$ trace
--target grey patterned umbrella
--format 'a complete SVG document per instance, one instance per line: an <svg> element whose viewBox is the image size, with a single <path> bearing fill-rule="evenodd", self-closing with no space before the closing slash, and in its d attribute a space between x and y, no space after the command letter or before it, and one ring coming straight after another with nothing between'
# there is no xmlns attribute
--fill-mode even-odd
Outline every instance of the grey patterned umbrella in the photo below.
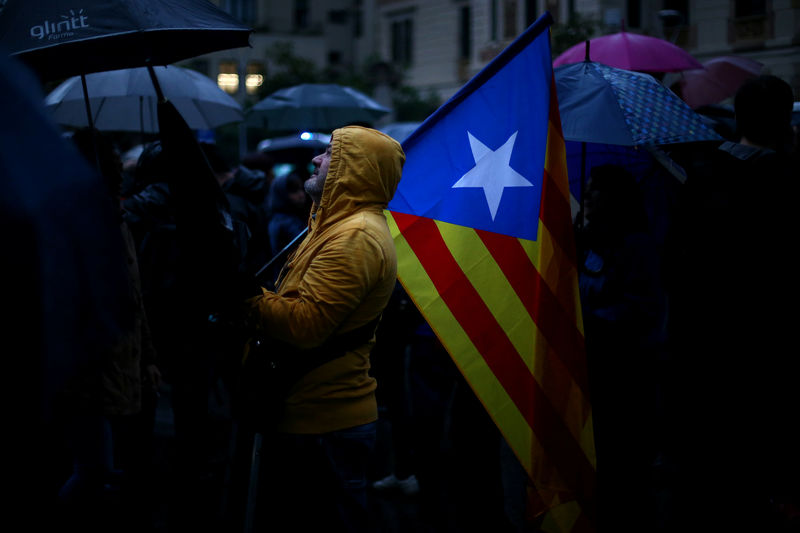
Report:
<svg viewBox="0 0 800 533"><path fill-rule="evenodd" d="M556 67L554 72L564 136L565 140L629 146L640 145L659 145L699 141L722 140L695 112L671 91L663 86L650 75L611 67L597 62L586 61L579 63Z"/></svg>
<svg viewBox="0 0 800 533"><path fill-rule="evenodd" d="M578 63L555 67L554 73L564 140L583 143L581 166L580 195L581 200L579 222L583 220L583 202L586 177L586 143L594 143L623 146L651 146L703 141L722 141L721 137L690 108L671 91L662 85L651 75L612 67L588 60Z"/></svg>

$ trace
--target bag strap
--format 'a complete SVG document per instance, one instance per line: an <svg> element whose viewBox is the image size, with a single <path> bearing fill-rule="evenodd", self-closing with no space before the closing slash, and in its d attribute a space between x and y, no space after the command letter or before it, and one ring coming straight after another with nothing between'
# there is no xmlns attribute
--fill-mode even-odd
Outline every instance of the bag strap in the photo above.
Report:
<svg viewBox="0 0 800 533"><path fill-rule="evenodd" d="M382 315L380 314L368 323L340 335L333 336L321 345L312 349L306 350L303 359L308 362L306 373L321 365L343 356L348 352L360 346L371 339L374 334Z"/></svg>

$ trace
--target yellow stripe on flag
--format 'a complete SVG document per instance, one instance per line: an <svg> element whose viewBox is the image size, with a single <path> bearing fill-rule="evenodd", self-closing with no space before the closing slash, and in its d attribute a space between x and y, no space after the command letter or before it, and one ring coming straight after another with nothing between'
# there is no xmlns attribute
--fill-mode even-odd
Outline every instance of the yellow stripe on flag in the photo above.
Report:
<svg viewBox="0 0 800 533"><path fill-rule="evenodd" d="M391 214L386 212L388 223L395 241L399 259L404 264L397 269L404 274L399 277L404 286L410 285L414 287L413 296L418 307L444 346L453 357L454 362L473 388L477 387L480 392L477 396L497 425L512 450L530 450L534 447L541 448L538 444L532 443L533 435L529 426L509 397L505 389L495 376L439 295L425 271L399 230ZM530 476L532 467L530 454L518 454L523 466Z"/></svg>
<svg viewBox="0 0 800 533"><path fill-rule="evenodd" d="M511 324L510 338L520 352L526 353L532 372L564 420L565 424L585 453L592 450L591 440L586 442L586 422L579 414L586 412L588 399L584 398L574 382L563 383L563 378L569 375L564 369L553 367L558 361L545 355L547 344L527 311L508 285L507 280L472 229L436 222L438 227L455 258L477 290L482 294L487 305L501 324ZM545 457L545 452L529 426L483 358L441 298L423 267L399 230L391 214L387 212L387 218L402 264L399 268L401 283L414 287L415 302L468 381L529 474L533 475L533 457ZM557 471L548 472L547 478L559 484ZM534 350L543 352L538 358L531 354Z"/></svg>
<svg viewBox="0 0 800 533"><path fill-rule="evenodd" d="M552 353L546 339L517 295L500 268L477 234L471 229L436 221L437 225L450 251L493 315L507 334L517 352L514 356L521 358L563 419L576 440L580 440L585 424L582 414L588 410L588 398L584 397L559 360Z"/></svg>

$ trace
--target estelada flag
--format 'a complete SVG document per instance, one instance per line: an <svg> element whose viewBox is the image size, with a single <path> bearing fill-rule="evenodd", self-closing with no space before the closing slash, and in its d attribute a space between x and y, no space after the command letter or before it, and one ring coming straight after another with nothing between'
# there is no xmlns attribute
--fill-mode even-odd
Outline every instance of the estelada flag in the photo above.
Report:
<svg viewBox="0 0 800 533"><path fill-rule="evenodd" d="M420 126L402 143L407 156L402 179L387 214L397 250L399 279L493 419L530 477L529 510L541 520L541 528L552 531L590 531L594 529L595 456L565 152L551 62L549 29L552 19L547 12Z"/></svg>

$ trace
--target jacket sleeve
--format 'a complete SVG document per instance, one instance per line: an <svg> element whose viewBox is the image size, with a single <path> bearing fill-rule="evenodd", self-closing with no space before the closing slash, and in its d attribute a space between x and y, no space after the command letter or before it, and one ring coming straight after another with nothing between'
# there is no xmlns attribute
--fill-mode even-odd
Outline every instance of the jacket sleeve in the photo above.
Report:
<svg viewBox="0 0 800 533"><path fill-rule="evenodd" d="M290 343L301 348L311 348L321 344L339 329L348 318L353 317L353 327L360 326L355 315L362 315L364 324L376 316L382 309L369 309L365 301L372 290L387 273L387 257L379 241L367 231L352 229L333 236L316 255L296 288L291 288L281 295L266 291L263 295L252 300L253 319L257 326L271 337Z"/></svg>

